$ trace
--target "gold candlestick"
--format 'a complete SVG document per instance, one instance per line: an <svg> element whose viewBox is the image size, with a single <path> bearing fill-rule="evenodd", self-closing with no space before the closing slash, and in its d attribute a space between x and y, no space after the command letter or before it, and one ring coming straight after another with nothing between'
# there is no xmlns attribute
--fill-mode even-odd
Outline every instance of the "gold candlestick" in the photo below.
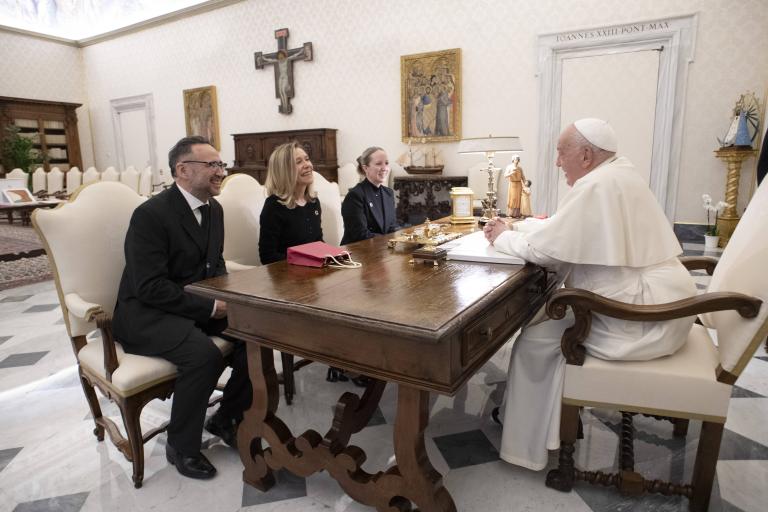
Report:
<svg viewBox="0 0 768 512"><path fill-rule="evenodd" d="M716 157L722 160L726 163L728 169L726 183L725 201L728 205L717 219L717 230L720 237L719 246L724 248L727 244L739 220L739 216L737 212L737 206L740 176L741 168L744 160L754 155L758 152L750 148L729 147L720 149L715 151Z"/></svg>

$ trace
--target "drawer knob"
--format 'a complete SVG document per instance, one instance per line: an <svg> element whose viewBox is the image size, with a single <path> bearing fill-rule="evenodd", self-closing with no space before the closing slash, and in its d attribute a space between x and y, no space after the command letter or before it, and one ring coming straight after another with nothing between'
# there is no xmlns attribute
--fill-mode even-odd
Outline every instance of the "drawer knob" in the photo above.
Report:
<svg viewBox="0 0 768 512"><path fill-rule="evenodd" d="M481 330L480 330L479 334L487 338L491 338L493 334L493 328L489 326Z"/></svg>

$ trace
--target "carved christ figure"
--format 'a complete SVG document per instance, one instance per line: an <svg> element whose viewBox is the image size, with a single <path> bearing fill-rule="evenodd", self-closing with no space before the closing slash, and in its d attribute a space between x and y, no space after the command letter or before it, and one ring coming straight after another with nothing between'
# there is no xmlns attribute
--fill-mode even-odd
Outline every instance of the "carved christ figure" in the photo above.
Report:
<svg viewBox="0 0 768 512"><path fill-rule="evenodd" d="M293 78L290 66L292 61L302 59L308 61L312 61L312 47L311 43L305 43L304 47L290 50L280 49L275 54L265 55L260 52L255 54L255 63L257 69L262 69L265 65L272 64L275 66L276 79L276 95L280 100L281 103L279 109L281 113L288 114L292 112L292 106L289 99L294 96L293 91Z"/></svg>

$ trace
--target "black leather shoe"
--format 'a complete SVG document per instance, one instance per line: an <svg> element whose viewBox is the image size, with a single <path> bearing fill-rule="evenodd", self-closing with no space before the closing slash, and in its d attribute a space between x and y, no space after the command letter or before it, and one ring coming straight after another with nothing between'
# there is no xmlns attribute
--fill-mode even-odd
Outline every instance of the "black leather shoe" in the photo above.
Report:
<svg viewBox="0 0 768 512"><path fill-rule="evenodd" d="M180 474L189 478L202 479L211 479L216 475L217 470L203 454L199 453L193 456L188 456L178 453L170 444L166 444L166 458L170 464L174 465Z"/></svg>
<svg viewBox="0 0 768 512"><path fill-rule="evenodd" d="M351 380L355 386L360 387L367 387L368 385L372 380L370 377L363 375L359 375L356 377L352 377Z"/></svg>
<svg viewBox="0 0 768 512"><path fill-rule="evenodd" d="M499 417L500 411L500 407L496 407L494 408L493 408L491 413L492 419L494 422L498 424L503 426L503 424Z"/></svg>
<svg viewBox="0 0 768 512"><path fill-rule="evenodd" d="M237 449L237 427L233 419L225 417L217 412L207 420L204 426L205 430L213 435L222 439L226 444L235 449Z"/></svg>
<svg viewBox="0 0 768 512"><path fill-rule="evenodd" d="M332 366L328 368L326 380L330 382L347 382L349 379L343 370Z"/></svg>

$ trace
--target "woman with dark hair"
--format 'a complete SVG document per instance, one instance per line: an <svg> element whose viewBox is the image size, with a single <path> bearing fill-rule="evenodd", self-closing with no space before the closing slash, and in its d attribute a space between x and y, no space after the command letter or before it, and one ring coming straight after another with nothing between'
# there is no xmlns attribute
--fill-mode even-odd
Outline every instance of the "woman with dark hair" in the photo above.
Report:
<svg viewBox="0 0 768 512"><path fill-rule="evenodd" d="M394 193L392 189L384 185L390 172L389 162L385 151L379 147L368 147L357 160L357 171L366 178L349 190L342 204L342 214L344 225L344 233L341 243L342 245L371 238L378 234L387 234L396 230Z"/></svg>

